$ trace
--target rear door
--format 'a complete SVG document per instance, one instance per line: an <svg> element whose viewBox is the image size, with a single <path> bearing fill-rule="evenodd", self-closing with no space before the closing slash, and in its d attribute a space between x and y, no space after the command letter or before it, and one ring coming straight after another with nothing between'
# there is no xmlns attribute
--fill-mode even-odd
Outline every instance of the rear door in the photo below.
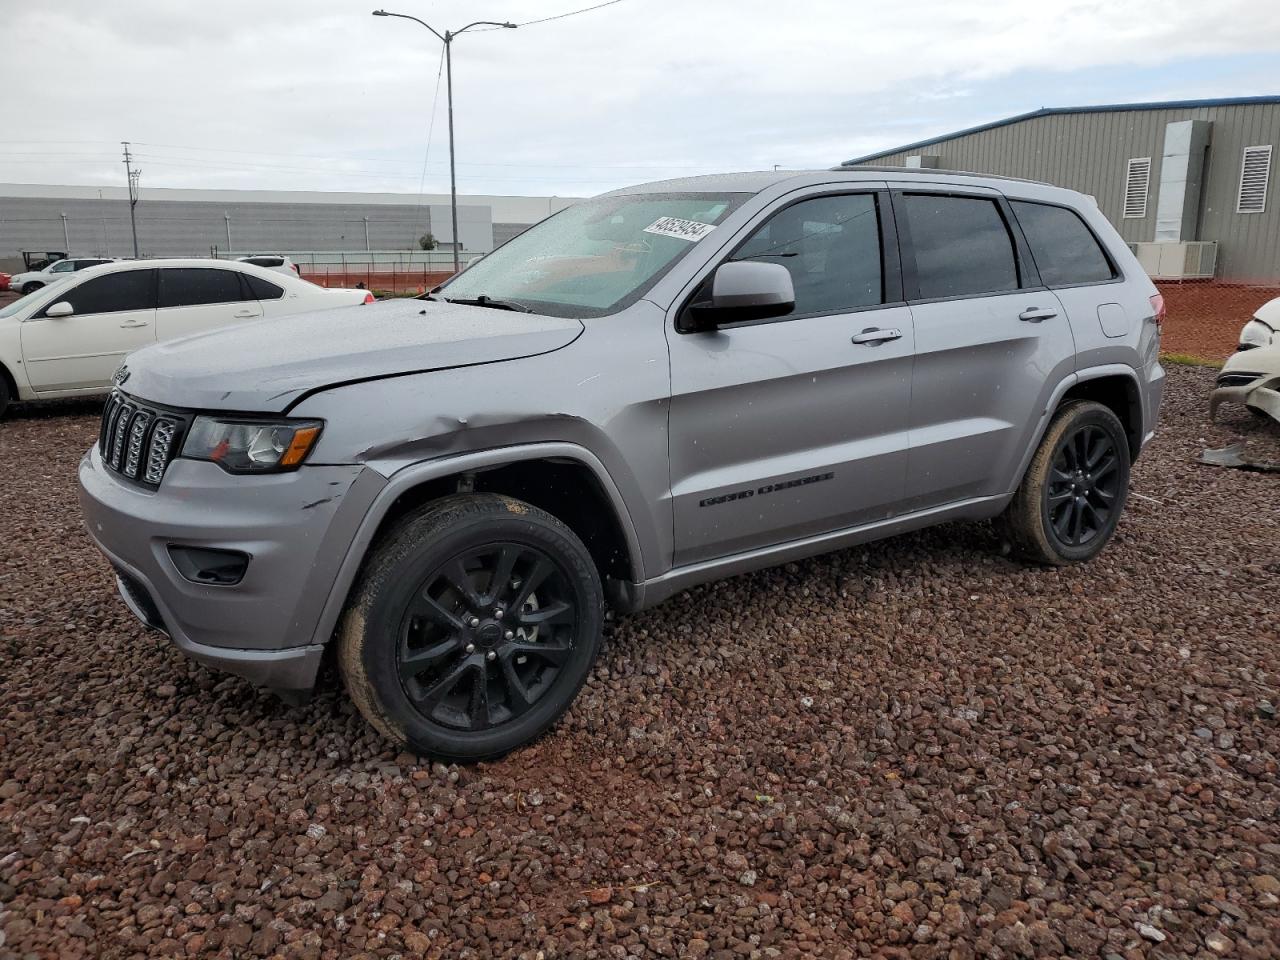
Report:
<svg viewBox="0 0 1280 960"><path fill-rule="evenodd" d="M163 267L159 269L159 301L157 313L158 339L162 341L246 322L262 317L263 309L238 270L211 266L207 267Z"/></svg>
<svg viewBox="0 0 1280 960"><path fill-rule="evenodd" d="M903 273L916 331L915 360L912 381L908 507L917 510L1009 492L1015 485L1024 452L1035 435L1054 387L1074 370L1074 343L1066 315L1056 296L1042 285L1005 198L991 190L905 185L893 195L903 246Z"/></svg>
<svg viewBox="0 0 1280 960"><path fill-rule="evenodd" d="M1137 296L1122 281L1121 274L1094 232L1076 210L1051 203L1011 198L1010 205L1026 238L1042 282L1053 291L1066 311L1076 344L1078 367L1129 362L1133 349L1138 349L1144 320L1151 313L1149 301L1139 292Z"/></svg>
<svg viewBox="0 0 1280 960"><path fill-rule="evenodd" d="M38 394L106 387L126 354L155 341L155 269L138 269L113 272L80 282L75 277L58 284L63 292L21 325L22 350L30 384ZM47 317L48 307L66 301L75 312L67 317Z"/></svg>
<svg viewBox="0 0 1280 960"><path fill-rule="evenodd" d="M796 289L796 307L787 317L725 326L712 332L682 333L668 325L672 389L670 446L676 565L684 565L873 521L895 513L904 495L913 338L910 312L903 302L889 195L871 185L864 191L811 191L781 203L748 228L728 259L761 259L788 267Z"/></svg>

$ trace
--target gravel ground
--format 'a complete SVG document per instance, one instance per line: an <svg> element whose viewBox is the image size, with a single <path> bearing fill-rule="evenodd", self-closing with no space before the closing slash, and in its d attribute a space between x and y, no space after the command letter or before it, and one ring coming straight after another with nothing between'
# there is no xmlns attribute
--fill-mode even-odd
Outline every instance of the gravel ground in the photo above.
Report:
<svg viewBox="0 0 1280 960"><path fill-rule="evenodd" d="M0 688L0 956L581 957L987 956L1280 957L1280 628L1280 478L1195 465L1199 448L1248 434L1259 451L1280 449L1270 428L1242 413L1213 429L1203 417L1211 370L1173 367L1161 437L1136 467L1132 505L1113 545L1089 567L1035 570L1000 557L990 527L955 525L694 590L613 628L597 671L568 717L548 737L500 762L466 769L424 764L386 748L333 687L305 708L291 708L235 679L208 674L138 627L114 596L107 568L81 531L73 493L73 467L97 428L90 405L18 414L0 425L0 623L5 661Z"/></svg>

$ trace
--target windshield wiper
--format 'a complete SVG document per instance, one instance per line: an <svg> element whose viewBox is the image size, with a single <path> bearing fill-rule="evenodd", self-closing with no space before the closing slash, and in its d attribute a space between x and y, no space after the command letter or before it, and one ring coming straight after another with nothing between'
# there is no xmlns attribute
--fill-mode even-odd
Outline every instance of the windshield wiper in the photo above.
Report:
<svg viewBox="0 0 1280 960"><path fill-rule="evenodd" d="M516 302L493 298L481 293L474 298L444 298L446 302L462 305L471 305L527 313L532 312L531 308Z"/></svg>

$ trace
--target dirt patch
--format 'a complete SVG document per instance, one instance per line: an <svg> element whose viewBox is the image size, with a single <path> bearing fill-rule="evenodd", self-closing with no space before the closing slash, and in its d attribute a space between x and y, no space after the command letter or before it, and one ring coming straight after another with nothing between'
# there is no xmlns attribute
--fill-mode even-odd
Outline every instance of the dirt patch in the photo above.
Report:
<svg viewBox="0 0 1280 960"><path fill-rule="evenodd" d="M197 666L138 625L115 596L108 568L81 528L74 492L74 467L98 428L91 405L23 410L0 424L0 956L75 957L649 957L878 957L1203 956L1280 957L1280 483L1273 477L1196 465L1199 449L1247 434L1261 445L1272 435L1241 411L1210 427L1205 415L1212 370L1172 368L1160 435L1135 467L1131 503L1115 542L1090 566L1036 569L1002 557L990 526L957 524L696 589L612 628L599 664L569 716L542 741L500 762L467 769L427 764L391 751L334 687L299 709Z"/></svg>

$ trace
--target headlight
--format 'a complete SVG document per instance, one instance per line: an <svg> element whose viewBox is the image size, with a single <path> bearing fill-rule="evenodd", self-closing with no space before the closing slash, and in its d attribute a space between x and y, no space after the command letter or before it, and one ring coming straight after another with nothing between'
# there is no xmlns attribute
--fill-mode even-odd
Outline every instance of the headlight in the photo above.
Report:
<svg viewBox="0 0 1280 960"><path fill-rule="evenodd" d="M1239 344L1240 349L1246 349L1271 346L1273 342L1274 331L1263 322L1253 318L1242 328Z"/></svg>
<svg viewBox="0 0 1280 960"><path fill-rule="evenodd" d="M202 417L195 418L182 448L182 457L215 462L231 474L293 471L303 462L321 432L322 422L313 420L292 420L262 421Z"/></svg>

